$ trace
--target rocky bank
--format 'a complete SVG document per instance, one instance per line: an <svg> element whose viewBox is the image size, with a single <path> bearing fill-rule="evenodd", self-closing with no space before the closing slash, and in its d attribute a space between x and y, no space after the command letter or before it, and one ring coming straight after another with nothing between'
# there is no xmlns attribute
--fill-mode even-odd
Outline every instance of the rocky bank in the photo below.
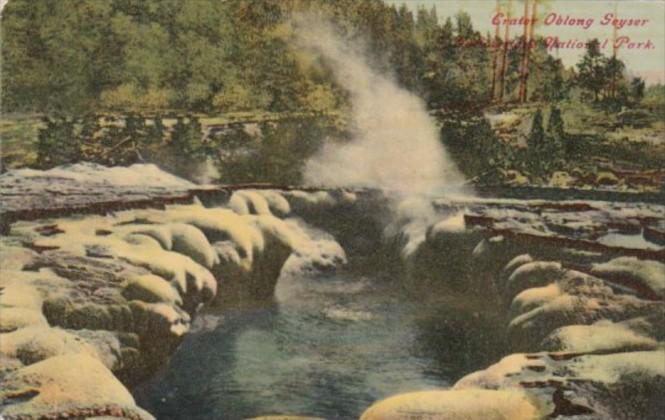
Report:
<svg viewBox="0 0 665 420"><path fill-rule="evenodd" d="M291 253L304 253L318 268L340 264L339 257L328 252L286 219L296 215L333 234L349 253L379 248L401 267L406 292L437 290L443 285L454 294L481 302L483 310L505 315L507 340L513 353L484 370L466 375L452 389L404 394L374 404L362 418L521 419L552 418L589 419L656 419L665 410L661 397L665 391L665 251L663 234L665 207L660 204L463 198L427 201L428 216L420 220L407 210L399 217L388 217L387 202L378 192L363 192L197 186L169 175L148 164L119 169L84 164L47 171L14 170L1 176L3 234L0 238L2 269L0 280L0 413L6 418L152 418L134 402L129 389L164 365L189 329L194 316L206 305L223 304L244 299L270 299L282 266Z"/></svg>
<svg viewBox="0 0 665 420"><path fill-rule="evenodd" d="M205 305L245 299L270 299L282 265L292 252L308 253L319 267L337 263L338 256L326 254L300 230L280 219L291 212L291 205L324 207L355 200L353 194L319 192L254 190L202 189L162 172L153 166L139 165L129 168L106 168L94 165L81 164L42 172L26 170L9 172L0 177L5 234L0 239L2 270L0 278L0 412L4 418L93 418L100 417L151 418L150 414L136 406L128 388L163 366L189 329L193 316Z"/></svg>
<svg viewBox="0 0 665 420"><path fill-rule="evenodd" d="M363 414L362 419L530 419L547 418L570 419L660 419L665 408L662 397L665 393L665 250L662 236L665 207L656 204L527 200L480 200L456 203L438 202L440 212L449 214L431 225L415 251L405 258L409 289L431 290L435 284L447 284L452 293L482 298L482 310L496 312L504 316L508 346L513 352L489 367L461 378L451 389L409 393L392 397L377 403Z"/></svg>

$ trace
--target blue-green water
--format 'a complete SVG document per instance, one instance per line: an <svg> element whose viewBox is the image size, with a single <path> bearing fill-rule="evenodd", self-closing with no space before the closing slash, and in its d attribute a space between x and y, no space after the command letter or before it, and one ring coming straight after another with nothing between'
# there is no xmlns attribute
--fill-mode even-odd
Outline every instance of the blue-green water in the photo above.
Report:
<svg viewBox="0 0 665 420"><path fill-rule="evenodd" d="M189 335L165 371L135 391L137 402L161 419L239 419L272 414L313 415L329 419L355 419L373 402L400 392L450 386L459 376L486 363L496 337L478 332L491 330L479 316L446 309L447 305L405 295L396 281L358 277L346 274L308 276L297 272L280 278L274 302L230 309L201 317L210 325Z"/></svg>

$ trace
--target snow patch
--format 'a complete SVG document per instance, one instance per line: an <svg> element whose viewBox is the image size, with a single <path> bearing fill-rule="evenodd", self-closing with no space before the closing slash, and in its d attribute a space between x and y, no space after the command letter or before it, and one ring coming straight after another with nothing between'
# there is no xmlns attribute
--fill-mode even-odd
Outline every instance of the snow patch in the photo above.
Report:
<svg viewBox="0 0 665 420"><path fill-rule="evenodd" d="M124 187L131 186L189 189L197 187L195 184L164 171L154 164L136 164L126 167L119 166L109 167L93 163L84 162L68 165L63 165L47 170L23 169L12 170L0 176L6 180L14 178L18 179L25 178L42 178L47 177L67 179L81 183L101 184L111 186L120 186Z"/></svg>

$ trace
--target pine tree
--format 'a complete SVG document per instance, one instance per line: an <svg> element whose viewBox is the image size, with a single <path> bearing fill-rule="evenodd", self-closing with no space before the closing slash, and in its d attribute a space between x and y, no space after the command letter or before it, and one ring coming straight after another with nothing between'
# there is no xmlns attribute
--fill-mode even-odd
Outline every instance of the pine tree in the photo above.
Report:
<svg viewBox="0 0 665 420"><path fill-rule="evenodd" d="M586 90L591 92L596 103L599 99L599 95L602 90L607 84L607 73L606 68L607 62L607 58L603 56L600 50L600 43L596 38L587 43L586 52L581 61L577 64L578 70L578 81L581 87Z"/></svg>
<svg viewBox="0 0 665 420"><path fill-rule="evenodd" d="M630 86L630 93L632 98L634 102L639 103L644 98L645 90L645 82L642 78L638 77L634 77L631 81Z"/></svg>
<svg viewBox="0 0 665 420"><path fill-rule="evenodd" d="M555 138L562 138L565 136L563 118L562 120L561 112L559 108L554 105L551 110L547 130L547 134Z"/></svg>
<svg viewBox="0 0 665 420"><path fill-rule="evenodd" d="M45 117L43 120L45 127L39 130L38 134L37 151L37 165L41 168L49 168L64 164L78 162L81 157L81 146L79 138L75 134L75 129L74 120L68 117Z"/></svg>
<svg viewBox="0 0 665 420"><path fill-rule="evenodd" d="M551 145L550 150L551 152L550 159L558 159L563 158L564 154L566 151L566 138L564 124L559 107L553 106L550 112L550 116L547 128L548 145L549 143Z"/></svg>
<svg viewBox="0 0 665 420"><path fill-rule="evenodd" d="M204 153L202 139L203 135L201 125L198 118L189 115L186 122L183 117L178 117L176 123L173 128L170 144L176 156L187 159L201 158Z"/></svg>
<svg viewBox="0 0 665 420"><path fill-rule="evenodd" d="M543 127L543 118L541 109L538 109L534 115L530 132L528 140L528 148L536 150L542 149L545 143L545 135Z"/></svg>
<svg viewBox="0 0 665 420"><path fill-rule="evenodd" d="M146 139L146 143L150 145L157 145L161 144L164 138L165 129L162 117L159 113L153 119L153 124L148 127Z"/></svg>

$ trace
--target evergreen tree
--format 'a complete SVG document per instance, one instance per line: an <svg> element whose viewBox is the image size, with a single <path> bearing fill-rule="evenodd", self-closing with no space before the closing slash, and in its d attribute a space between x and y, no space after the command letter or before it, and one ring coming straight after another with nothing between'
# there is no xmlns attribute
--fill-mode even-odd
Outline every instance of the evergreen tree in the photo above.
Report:
<svg viewBox="0 0 665 420"><path fill-rule="evenodd" d="M81 145L79 139L75 134L75 124L73 119L68 117L45 117L41 120L45 126L39 130L38 134L37 151L37 165L43 169L79 161L81 156Z"/></svg>
<svg viewBox="0 0 665 420"><path fill-rule="evenodd" d="M543 116L540 107L535 113L533 118L529 136L528 139L528 146L530 150L537 151L542 150L545 143L545 135L543 127Z"/></svg>
<svg viewBox="0 0 665 420"><path fill-rule="evenodd" d="M550 147L551 154L550 154L549 159L551 160L563 158L564 154L566 151L566 138L564 124L560 110L557 106L552 106L547 128L547 136Z"/></svg>
<svg viewBox="0 0 665 420"><path fill-rule="evenodd" d="M607 58L603 56L600 50L600 43L596 38L587 43L586 52L585 54L577 65L578 69L578 82L581 87L592 93L594 102L598 102L601 91L607 86L608 78L608 74L606 70Z"/></svg>
<svg viewBox="0 0 665 420"><path fill-rule="evenodd" d="M561 139L565 137L564 123L562 118L560 109L554 105L551 110L547 128L547 134L554 138Z"/></svg>
<svg viewBox="0 0 665 420"><path fill-rule="evenodd" d="M529 173L537 180L549 171L549 159L545 134L543 126L543 116L540 107L535 113L532 122L531 128L527 142L528 148L526 154L526 167Z"/></svg>
<svg viewBox="0 0 665 420"><path fill-rule="evenodd" d="M480 45L486 40L473 26L471 17L463 11L439 24L436 9L419 9L415 14L406 6L388 5L380 0L225 0L182 1L178 0L82 0L78 1L46 0L10 0L3 11L1 24L3 75L2 106L5 111L66 111L73 116L87 111L142 112L163 112L166 108L182 112L273 111L277 112L307 110L311 97L318 111L345 105L349 98L325 63L305 51L292 48L294 32L289 20L295 13L316 11L340 27L340 33L351 43L358 40L368 43L367 60L379 70L394 74L400 84L421 95L431 107L464 107L487 100L491 86L491 62L487 49ZM509 51L506 90L514 89L519 55ZM113 146L122 130L107 128L104 137ZM552 65L537 73L560 77L563 68ZM548 92L556 93L562 81L555 79L548 87Z"/></svg>
<svg viewBox="0 0 665 420"><path fill-rule="evenodd" d="M606 96L616 100L617 94L617 85L619 81L623 78L623 73L625 69L625 64L620 60L615 57L610 57L607 61L605 65L605 78L607 82L607 94Z"/></svg>
<svg viewBox="0 0 665 420"><path fill-rule="evenodd" d="M645 82L642 78L638 77L631 78L630 89L630 95L632 100L636 103L641 102L644 97L645 93Z"/></svg>
<svg viewBox="0 0 665 420"><path fill-rule="evenodd" d="M217 146L217 152L215 157L218 162L219 170L221 177L225 183L232 183L251 182L258 181L253 166L253 162L256 158L255 150L257 146L250 135L245 131L242 125L230 127L226 130L215 137L214 142Z"/></svg>
<svg viewBox="0 0 665 420"><path fill-rule="evenodd" d="M203 140L203 132L199 119L189 114L186 118L178 117L176 123L172 129L170 141L168 144L168 159L163 163L166 167L181 176L187 177L192 175L194 170L200 167L212 151L206 148L207 144Z"/></svg>
<svg viewBox="0 0 665 420"><path fill-rule="evenodd" d="M165 128L161 114L156 114L152 120L152 124L149 126L146 138L146 143L150 145L158 145L163 142L166 129Z"/></svg>
<svg viewBox="0 0 665 420"><path fill-rule="evenodd" d="M175 155L182 159L191 160L202 158L205 154L202 128L198 118L190 115L186 119L182 117L178 117L172 131L170 145L173 150Z"/></svg>

